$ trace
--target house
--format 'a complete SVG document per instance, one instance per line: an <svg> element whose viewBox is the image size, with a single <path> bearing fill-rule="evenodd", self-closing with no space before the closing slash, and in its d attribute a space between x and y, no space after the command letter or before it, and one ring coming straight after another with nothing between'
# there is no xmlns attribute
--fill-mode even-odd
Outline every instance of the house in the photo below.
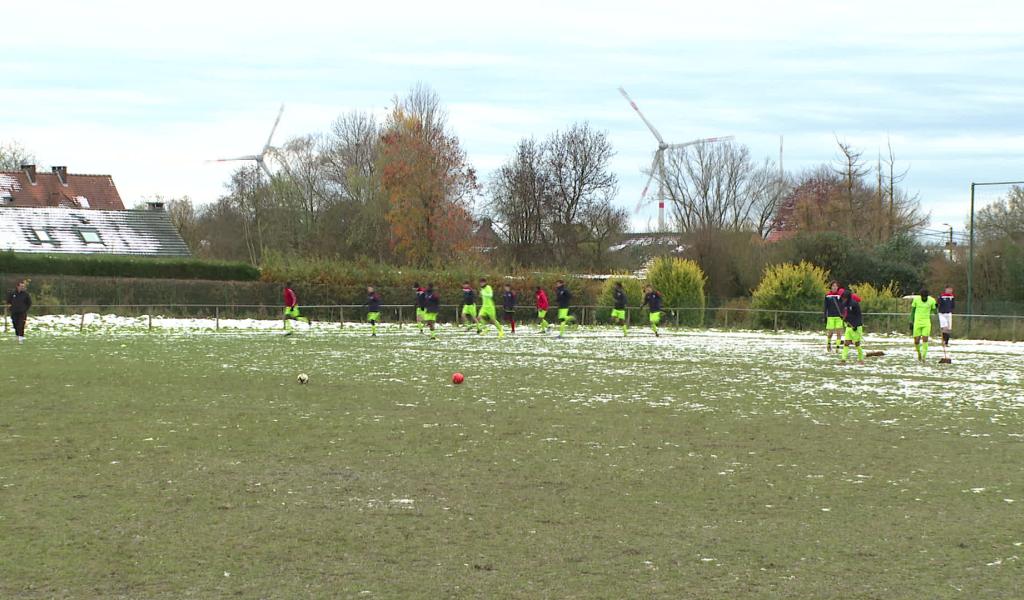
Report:
<svg viewBox="0 0 1024 600"><path fill-rule="evenodd" d="M491 252L501 245L501 238L495 230L493 221L489 218L485 217L480 221L472 235L471 242L472 249L478 252L485 253Z"/></svg>
<svg viewBox="0 0 1024 600"><path fill-rule="evenodd" d="M51 167L51 173L37 172L35 165L22 165L22 170L0 172L0 207L23 207L40 208L51 207L99 210L125 210L124 205L110 175L94 175L70 174L64 166Z"/></svg>
<svg viewBox="0 0 1024 600"><path fill-rule="evenodd" d="M107 175L70 175L65 167L54 167L51 173L37 173L34 165L24 165L21 171L0 173L0 250L23 253L110 254L161 257L189 257L191 253L160 203L149 203L147 210L126 210L111 177Z"/></svg>

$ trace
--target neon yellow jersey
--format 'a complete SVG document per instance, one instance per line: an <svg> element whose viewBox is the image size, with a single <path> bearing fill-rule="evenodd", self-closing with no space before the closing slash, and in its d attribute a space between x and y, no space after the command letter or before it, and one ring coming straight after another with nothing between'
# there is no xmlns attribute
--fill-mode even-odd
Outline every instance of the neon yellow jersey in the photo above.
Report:
<svg viewBox="0 0 1024 600"><path fill-rule="evenodd" d="M482 308L494 308L493 290L490 285L486 285L480 289L481 305Z"/></svg>
<svg viewBox="0 0 1024 600"><path fill-rule="evenodd" d="M929 296L927 301L922 301L920 295L913 297L912 308L914 319L914 325L920 325L929 324L931 321L931 313L937 312L937 303L934 297Z"/></svg>

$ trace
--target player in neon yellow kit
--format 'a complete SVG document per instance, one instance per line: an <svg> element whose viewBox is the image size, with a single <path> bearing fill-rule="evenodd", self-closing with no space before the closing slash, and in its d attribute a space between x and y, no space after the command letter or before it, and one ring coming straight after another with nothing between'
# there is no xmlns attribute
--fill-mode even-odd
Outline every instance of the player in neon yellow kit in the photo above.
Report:
<svg viewBox="0 0 1024 600"><path fill-rule="evenodd" d="M504 335L502 325L498 320L496 314L496 309L494 301L494 293L492 287L487 282L484 277L479 280L481 304L477 321L478 333L482 333L482 324L487 320L494 324L498 331L498 337L503 339Z"/></svg>
<svg viewBox="0 0 1024 600"><path fill-rule="evenodd" d="M912 301L913 336L915 348L920 362L924 362L927 358L928 344L931 328L931 314L937 312L937 303L935 297L930 297L928 291L922 288L919 292L919 296L915 296Z"/></svg>

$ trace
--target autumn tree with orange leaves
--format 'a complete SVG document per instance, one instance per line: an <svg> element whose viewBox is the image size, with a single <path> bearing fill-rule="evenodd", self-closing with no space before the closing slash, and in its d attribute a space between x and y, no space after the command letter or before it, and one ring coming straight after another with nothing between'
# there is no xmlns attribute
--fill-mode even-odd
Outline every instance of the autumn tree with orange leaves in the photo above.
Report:
<svg viewBox="0 0 1024 600"><path fill-rule="evenodd" d="M426 86L418 85L404 98L395 100L381 139L379 159L381 183L388 202L387 220L390 226L392 250L402 263L413 265L439 265L458 257L470 249L473 230L472 206L479 189L475 172L469 164L456 136L447 131L445 116L437 94Z"/></svg>

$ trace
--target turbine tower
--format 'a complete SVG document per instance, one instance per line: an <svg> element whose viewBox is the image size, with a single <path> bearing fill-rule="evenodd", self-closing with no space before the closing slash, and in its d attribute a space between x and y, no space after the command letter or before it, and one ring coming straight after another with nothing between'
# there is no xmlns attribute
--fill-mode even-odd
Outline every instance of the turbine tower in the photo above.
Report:
<svg viewBox="0 0 1024 600"><path fill-rule="evenodd" d="M657 176L658 180L658 231L665 231L665 183L666 179L665 164L665 151L684 148L690 146L699 144L731 140L733 136L716 137L699 139L684 143L670 144L666 142L658 131L647 119L622 86L617 89L629 103L653 135L658 143L650 170L650 174L644 187L636 208L636 212L640 211L646 203L645 201L651 181Z"/></svg>

